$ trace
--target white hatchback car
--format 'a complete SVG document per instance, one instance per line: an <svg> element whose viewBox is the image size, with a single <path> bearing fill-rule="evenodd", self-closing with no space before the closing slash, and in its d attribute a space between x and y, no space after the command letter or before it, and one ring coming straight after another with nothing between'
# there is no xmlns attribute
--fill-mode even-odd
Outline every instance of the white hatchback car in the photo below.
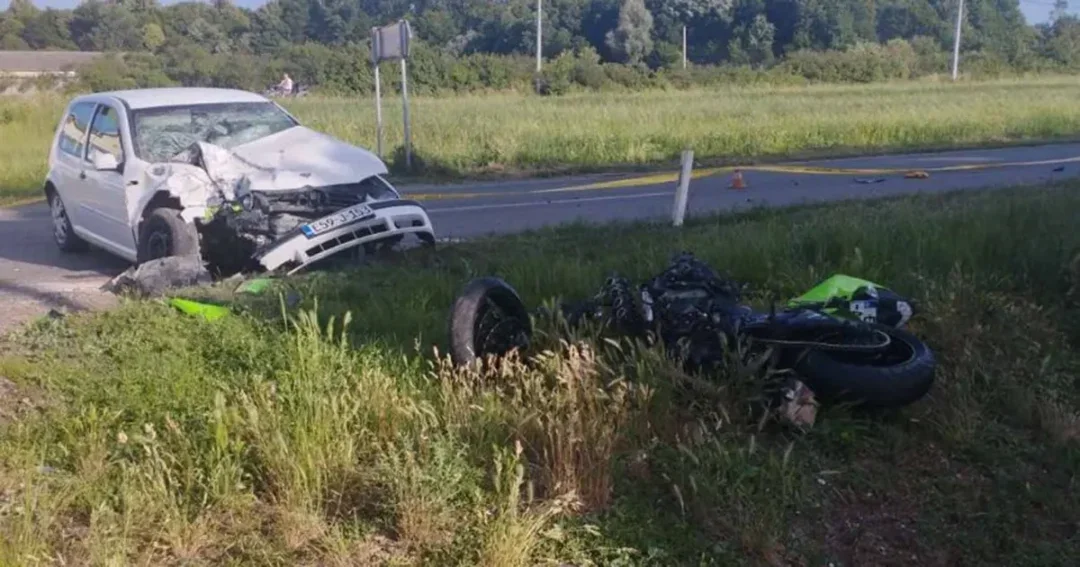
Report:
<svg viewBox="0 0 1080 567"><path fill-rule="evenodd" d="M167 88L106 92L73 98L57 129L48 160L49 169L44 189L51 210L56 244L64 251L82 250L89 243L136 264L162 257L198 254L219 273L245 270L294 272L320 260L360 246L367 248L400 241L410 234L429 244L435 242L434 229L424 208L417 201L405 200L384 178L389 169L375 154L308 128L274 102L254 93L230 89Z"/></svg>

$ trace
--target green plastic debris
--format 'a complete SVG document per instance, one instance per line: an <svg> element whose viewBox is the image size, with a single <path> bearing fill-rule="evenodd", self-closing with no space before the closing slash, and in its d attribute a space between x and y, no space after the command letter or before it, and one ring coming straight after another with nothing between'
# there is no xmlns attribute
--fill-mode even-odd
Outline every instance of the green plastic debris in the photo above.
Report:
<svg viewBox="0 0 1080 567"><path fill-rule="evenodd" d="M244 293L256 295L264 293L272 284L272 280L268 278L258 278L256 279L248 280L241 284L236 290L237 293Z"/></svg>
<svg viewBox="0 0 1080 567"><path fill-rule="evenodd" d="M187 314L194 316L200 316L209 321L216 321L232 313L228 307L218 305L203 303L191 300L179 298L172 298L168 300L170 305Z"/></svg>

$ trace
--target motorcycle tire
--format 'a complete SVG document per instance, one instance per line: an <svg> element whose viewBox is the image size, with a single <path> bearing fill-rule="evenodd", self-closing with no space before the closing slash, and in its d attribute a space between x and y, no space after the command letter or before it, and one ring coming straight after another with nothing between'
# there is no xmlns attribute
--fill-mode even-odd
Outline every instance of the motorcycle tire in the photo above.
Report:
<svg viewBox="0 0 1080 567"><path fill-rule="evenodd" d="M515 346L523 346L532 335L532 322L524 303L514 288L499 278L487 277L475 279L468 283L455 301L451 310L449 325L451 359L456 366L469 365L488 355L502 356ZM505 332L508 336L502 337L485 335L489 331L481 328L492 315L501 316L506 319L500 322L500 332ZM497 344L492 348L492 341L504 344Z"/></svg>
<svg viewBox="0 0 1080 567"><path fill-rule="evenodd" d="M794 369L821 402L849 404L866 408L889 409L907 406L919 400L928 393L935 379L936 357L925 343L905 330L874 324L875 329L889 335L892 344L884 355L873 355L813 350L806 353Z"/></svg>

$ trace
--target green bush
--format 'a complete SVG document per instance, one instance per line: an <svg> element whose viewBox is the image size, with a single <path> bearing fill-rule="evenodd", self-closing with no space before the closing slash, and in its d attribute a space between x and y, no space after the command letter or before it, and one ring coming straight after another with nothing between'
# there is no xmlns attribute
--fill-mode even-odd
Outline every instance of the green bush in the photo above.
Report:
<svg viewBox="0 0 1080 567"><path fill-rule="evenodd" d="M861 42L839 51L798 50L769 66L731 65L681 67L681 55L667 43L660 44L650 61L653 68L605 62L595 48L585 43L545 61L539 83L542 95L560 95L578 91L613 91L759 85L796 85L808 83L869 83L910 79L948 72L951 58L936 38L916 37L911 40L894 39L884 44ZM367 45L352 43L335 46L309 42L288 45L268 56L226 52L213 53L193 44L165 45L155 54L107 55L83 70L83 87L92 90L168 85L233 87L259 91L276 82L285 71L299 83L329 94L369 96L374 90L374 74ZM536 87L535 62L531 56L476 53L457 55L418 40L408 64L410 93L427 96L498 91L532 92ZM990 79L1019 73L1064 70L1062 64L1028 53L1020 63L985 51L964 54L964 75ZM400 92L401 76L398 62L383 62L380 67L382 89L387 92Z"/></svg>
<svg viewBox="0 0 1080 567"><path fill-rule="evenodd" d="M893 80L907 79L920 75L923 58L931 55L924 41L918 49L905 40L895 39L884 45L872 43L859 43L845 50L820 51L802 50L791 53L778 67L783 72L815 82L826 83L869 83Z"/></svg>
<svg viewBox="0 0 1080 567"><path fill-rule="evenodd" d="M94 92L123 89L173 86L178 82L163 71L163 60L150 54L140 53L122 56L111 54L99 58L79 71L79 76L84 86Z"/></svg>

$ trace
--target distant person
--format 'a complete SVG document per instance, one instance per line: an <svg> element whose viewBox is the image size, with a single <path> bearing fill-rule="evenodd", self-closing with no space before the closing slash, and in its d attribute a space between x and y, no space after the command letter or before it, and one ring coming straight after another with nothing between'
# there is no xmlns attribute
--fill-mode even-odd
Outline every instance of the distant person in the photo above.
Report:
<svg viewBox="0 0 1080 567"><path fill-rule="evenodd" d="M289 73L284 73L281 82L277 86L280 91L285 94L292 94L294 86L294 82L288 74Z"/></svg>

